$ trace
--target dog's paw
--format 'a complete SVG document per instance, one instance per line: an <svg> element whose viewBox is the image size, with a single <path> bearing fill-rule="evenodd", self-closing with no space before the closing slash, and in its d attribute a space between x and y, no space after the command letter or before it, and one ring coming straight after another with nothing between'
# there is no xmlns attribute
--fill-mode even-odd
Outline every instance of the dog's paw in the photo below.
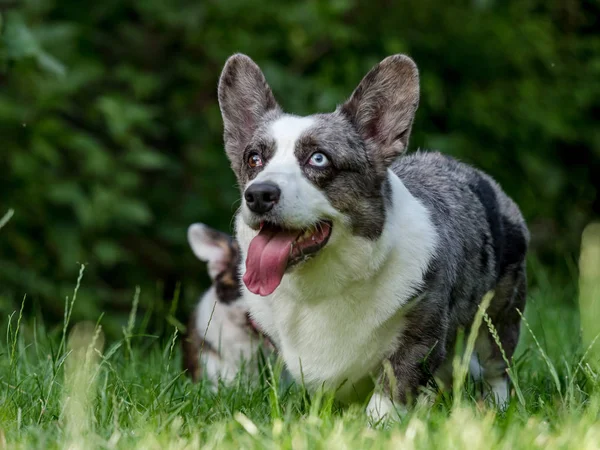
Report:
<svg viewBox="0 0 600 450"><path fill-rule="evenodd" d="M403 419L407 412L406 408L401 405L394 404L390 398L376 391L372 396L367 406L366 411L371 426L387 426L399 422Z"/></svg>
<svg viewBox="0 0 600 450"><path fill-rule="evenodd" d="M487 400L489 401L497 408L501 411L503 411L507 409L510 402L510 396L508 379L505 377L497 377L488 381L489 386L487 396Z"/></svg>

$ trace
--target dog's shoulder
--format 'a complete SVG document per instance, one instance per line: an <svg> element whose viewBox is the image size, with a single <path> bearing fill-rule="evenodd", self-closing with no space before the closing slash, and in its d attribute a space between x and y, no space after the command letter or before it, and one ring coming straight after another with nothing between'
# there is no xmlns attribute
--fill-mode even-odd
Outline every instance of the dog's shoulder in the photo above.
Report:
<svg viewBox="0 0 600 450"><path fill-rule="evenodd" d="M511 266L523 264L529 241L529 232L522 214L515 203L492 177L484 172L456 159L438 152L428 152L420 151L398 159L392 169L413 196L419 200L428 210L439 236L438 252L434 262L439 266L463 268L450 278L457 279L462 277L497 279Z"/></svg>
<svg viewBox="0 0 600 450"><path fill-rule="evenodd" d="M400 178L410 192L436 215L444 217L437 217L447 223L447 219L452 216L463 217L466 211L467 216L484 214L487 222L495 220L501 220L506 223L507 227L518 229L525 241L529 242L529 234L523 217L517 205L490 175L470 165L436 151L418 151L397 160L392 167L392 171ZM497 228L492 224L492 228Z"/></svg>

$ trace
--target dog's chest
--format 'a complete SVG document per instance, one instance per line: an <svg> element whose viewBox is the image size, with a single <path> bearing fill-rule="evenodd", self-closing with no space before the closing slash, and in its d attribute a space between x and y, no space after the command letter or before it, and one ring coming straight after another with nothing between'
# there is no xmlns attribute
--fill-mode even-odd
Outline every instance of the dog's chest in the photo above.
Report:
<svg viewBox="0 0 600 450"><path fill-rule="evenodd" d="M312 390L322 386L336 390L343 382L345 387L339 390L338 397L343 400L349 391L354 391L353 384L360 383L373 371L378 368L382 360L394 350L402 331L402 312L394 296L384 295L383 289L364 287L332 297L310 301L296 299L291 297L261 298L252 303L252 313L275 340L290 372L298 380L302 380Z"/></svg>
<svg viewBox="0 0 600 450"><path fill-rule="evenodd" d="M327 247L313 260L285 275L276 291L267 298L252 294L244 287L244 296L254 318L275 343L289 370L297 382L303 382L313 391L322 387L335 390L344 382L344 392L338 392L338 398L344 401L356 385L364 386L363 381L380 368L381 362L395 351L403 331L406 306L423 286L423 276L434 254L438 236L425 207L411 195L398 178L390 172L392 195L391 207L386 211L386 225L380 237L376 241L356 236L342 223L333 224L333 232ZM237 236L244 258L255 234L238 215ZM241 274L246 269L242 263Z"/></svg>

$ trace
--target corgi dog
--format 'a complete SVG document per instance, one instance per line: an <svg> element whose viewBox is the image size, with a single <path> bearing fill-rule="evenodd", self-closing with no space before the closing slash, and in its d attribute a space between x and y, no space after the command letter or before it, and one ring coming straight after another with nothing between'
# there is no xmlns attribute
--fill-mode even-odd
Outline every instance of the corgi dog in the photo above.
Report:
<svg viewBox="0 0 600 450"><path fill-rule="evenodd" d="M201 296L188 322L186 334L183 340L183 367L195 382L202 376L206 376L215 387L219 379L225 382L231 382L243 367L252 372L256 367L256 356L261 335L255 323L249 316L249 311L241 294L240 281L238 273L239 257L239 249L237 243L228 235L213 229L203 224L197 223L188 227L188 242L194 253L200 260L208 263L207 267L212 283L211 287ZM271 345L266 344L271 351Z"/></svg>
<svg viewBox="0 0 600 450"><path fill-rule="evenodd" d="M420 95L418 66L404 54L387 57L368 72L346 102L331 112L302 117L283 112L258 65L249 57L238 53L227 60L219 80L218 97L224 125L225 150L241 191L241 206L235 218L236 238L239 245L242 295L252 317L275 344L290 373L310 390L332 389L341 402L363 401L372 420L389 418L410 403L432 375L441 374L452 356L458 330L468 330L486 292L495 292L488 312L508 359L513 355L520 331L520 314L526 303L525 259L530 235L518 207L488 174L437 152L421 152L405 155ZM484 380L489 392L502 404L509 396L506 366L499 349L485 329L478 336L471 366L472 374Z"/></svg>

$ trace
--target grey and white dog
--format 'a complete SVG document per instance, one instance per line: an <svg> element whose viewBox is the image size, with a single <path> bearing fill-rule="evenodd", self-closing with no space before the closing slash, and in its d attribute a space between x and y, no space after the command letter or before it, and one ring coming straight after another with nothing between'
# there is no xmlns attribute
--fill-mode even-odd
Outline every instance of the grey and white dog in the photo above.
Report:
<svg viewBox="0 0 600 450"><path fill-rule="evenodd" d="M241 188L242 204L236 219L236 234L242 258L243 293L254 319L273 340L292 375L311 389L333 389L341 401L367 400L376 377L384 381L384 361L389 361L394 377L383 384L383 392L373 394L366 409L373 419L384 418L412 399L431 374L441 373L454 348L457 329L469 329L479 304L488 291L496 292L488 312L496 328L505 353L510 359L519 338L520 318L516 308L523 309L526 297L525 257L530 236L519 209L491 177L469 166L435 152L404 155L419 100L419 77L416 65L408 56L396 55L384 59L366 75L349 99L332 113L300 117L282 112L259 67L248 56L237 54L228 59L219 80L218 96L224 124L225 149ZM480 333L471 367L473 375L483 378L499 402L505 402L509 393L504 361L488 333Z"/></svg>

